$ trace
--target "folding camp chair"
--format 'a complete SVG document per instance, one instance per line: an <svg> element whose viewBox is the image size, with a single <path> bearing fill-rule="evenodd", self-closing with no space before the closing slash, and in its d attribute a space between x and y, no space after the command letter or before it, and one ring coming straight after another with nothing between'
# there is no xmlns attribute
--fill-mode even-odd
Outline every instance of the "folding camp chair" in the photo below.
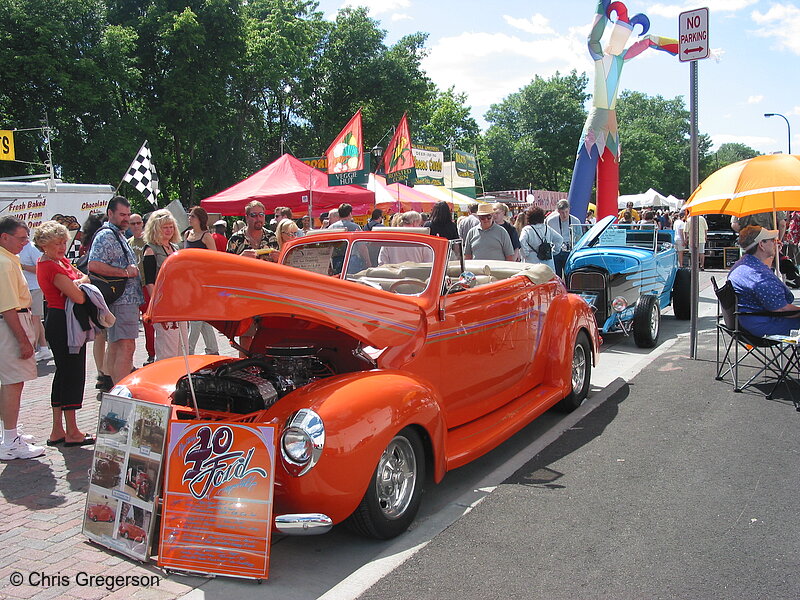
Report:
<svg viewBox="0 0 800 600"><path fill-rule="evenodd" d="M754 335L742 328L739 323L738 296L729 280L720 288L713 276L711 280L718 302L717 341L717 367L716 380L723 380L730 375L735 392L741 392L763 375L763 382L770 382L774 377L774 384L771 391L765 395L770 398L779 384L786 381L788 390L789 367L796 366L797 360L796 347L782 341ZM755 372L744 384L740 383L739 366L754 368ZM760 312L759 315L788 316L795 313L778 313ZM725 348L721 358L721 338L726 338ZM791 398L796 407L799 405Z"/></svg>

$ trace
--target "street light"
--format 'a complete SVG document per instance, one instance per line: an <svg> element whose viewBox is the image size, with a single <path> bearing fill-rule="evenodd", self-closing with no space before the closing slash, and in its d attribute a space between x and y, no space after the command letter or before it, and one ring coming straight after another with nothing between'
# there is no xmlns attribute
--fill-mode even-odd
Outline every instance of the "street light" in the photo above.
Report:
<svg viewBox="0 0 800 600"><path fill-rule="evenodd" d="M784 115L777 113L764 113L764 117L770 118L768 117L778 116L782 118L786 121L788 132L788 154L792 155L791 154L791 129L790 124L788 120Z"/></svg>

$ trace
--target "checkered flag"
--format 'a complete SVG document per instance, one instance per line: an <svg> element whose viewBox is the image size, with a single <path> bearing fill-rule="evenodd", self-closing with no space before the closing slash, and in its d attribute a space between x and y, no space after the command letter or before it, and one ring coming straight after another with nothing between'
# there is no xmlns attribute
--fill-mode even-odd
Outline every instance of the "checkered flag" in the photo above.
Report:
<svg viewBox="0 0 800 600"><path fill-rule="evenodd" d="M159 192L157 171L152 161L151 154L147 140L146 139L122 180L130 183L154 205L157 206L157 197Z"/></svg>

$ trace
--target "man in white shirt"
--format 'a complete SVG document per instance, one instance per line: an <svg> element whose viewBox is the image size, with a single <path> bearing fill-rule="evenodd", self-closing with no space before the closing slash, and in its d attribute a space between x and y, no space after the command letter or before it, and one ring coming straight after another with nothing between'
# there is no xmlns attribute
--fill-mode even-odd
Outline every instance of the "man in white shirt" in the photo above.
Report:
<svg viewBox="0 0 800 600"><path fill-rule="evenodd" d="M556 204L556 210L546 218L545 224L557 232L564 240L560 249L553 249L559 252L554 252L553 257L556 273L559 277L563 277L563 273L564 267L572 247L572 235L574 232L571 225L580 225L580 220L570 214L570 206L568 200L562 199Z"/></svg>

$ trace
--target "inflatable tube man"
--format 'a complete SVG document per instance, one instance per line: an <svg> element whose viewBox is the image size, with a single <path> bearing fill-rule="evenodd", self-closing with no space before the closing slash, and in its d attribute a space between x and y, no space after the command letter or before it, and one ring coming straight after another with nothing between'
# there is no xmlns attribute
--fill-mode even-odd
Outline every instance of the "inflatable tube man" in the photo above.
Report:
<svg viewBox="0 0 800 600"><path fill-rule="evenodd" d="M620 1L598 0L595 19L588 40L588 47L595 64L593 107L588 116L581 136L568 196L571 214L584 223L590 199L592 186L597 179L597 219L617 213L620 143L615 110L622 68L625 62L637 56L650 47L676 55L678 50L678 40L658 36L646 35L650 26L649 20L643 13L628 18L627 7ZM601 46L601 39L612 14L616 15L607 47L603 50ZM642 27L641 39L625 50L625 46L636 24Z"/></svg>

